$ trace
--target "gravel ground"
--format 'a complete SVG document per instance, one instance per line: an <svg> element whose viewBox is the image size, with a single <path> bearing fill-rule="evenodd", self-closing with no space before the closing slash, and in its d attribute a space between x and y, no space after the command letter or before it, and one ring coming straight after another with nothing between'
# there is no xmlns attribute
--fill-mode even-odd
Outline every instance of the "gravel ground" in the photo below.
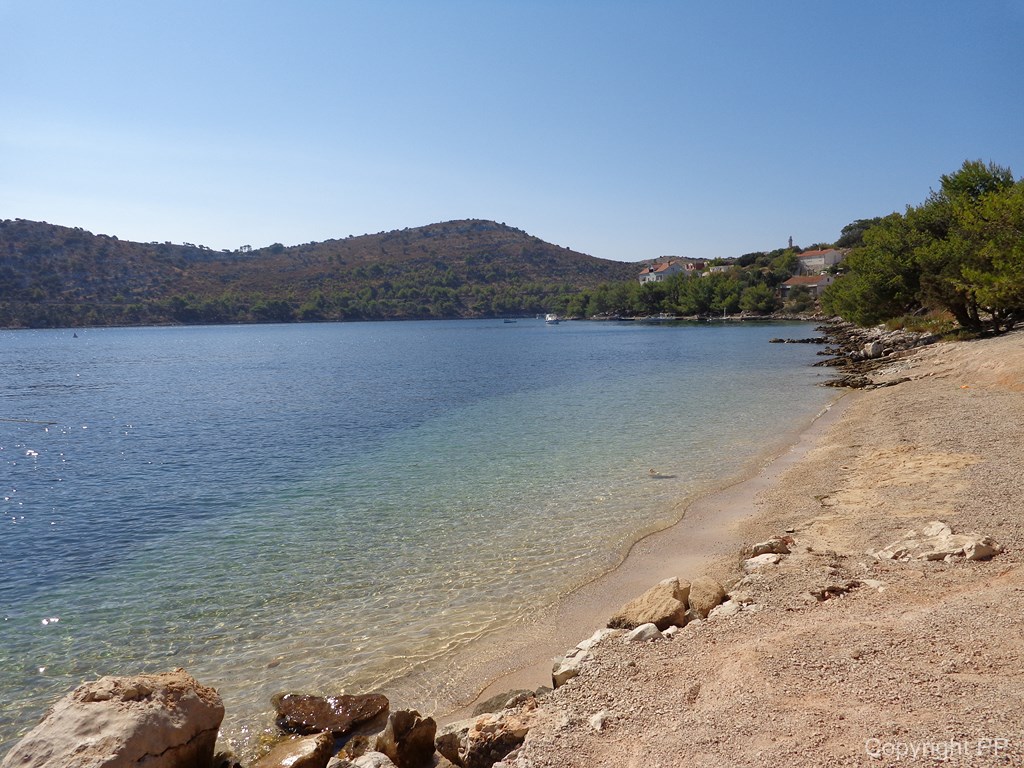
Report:
<svg viewBox="0 0 1024 768"><path fill-rule="evenodd" d="M1024 439L1024 332L997 338L927 347L873 374L879 380L909 377L903 384L848 395L854 399L808 454L756 497L757 514L732 524L742 540L752 543L789 530L796 543L782 562L741 578L739 553L713 563L712 574L732 574L725 586L751 604L735 616L687 626L672 640L628 645L616 638L600 643L581 675L542 699L526 744L505 763L516 768L591 766L739 766L1024 765ZM988 562L883 562L866 553L898 540L905 530L938 519L960 531L991 535L1006 550ZM826 601L813 595L827 587L843 588L860 584Z"/></svg>

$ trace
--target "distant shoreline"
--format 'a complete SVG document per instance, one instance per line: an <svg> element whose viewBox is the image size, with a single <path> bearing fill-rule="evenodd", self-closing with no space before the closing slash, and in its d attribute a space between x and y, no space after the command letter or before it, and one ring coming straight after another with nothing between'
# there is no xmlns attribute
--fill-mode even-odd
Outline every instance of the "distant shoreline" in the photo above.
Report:
<svg viewBox="0 0 1024 768"><path fill-rule="evenodd" d="M283 325L320 325L360 323L490 321L501 322L506 318L516 320L532 320L538 316L532 315L510 315L447 317L356 318L339 320L318 320L219 322L204 322L188 323L178 322L129 324L113 323L90 325L16 326L0 326L0 331L84 331L110 329L153 328L241 327ZM751 323L787 323L832 322L833 319L817 314L772 313L763 315L740 313L734 315L678 316L660 322L681 324L686 323L705 324L746 322ZM618 317L563 318L563 322L626 322L644 324L645 316Z"/></svg>

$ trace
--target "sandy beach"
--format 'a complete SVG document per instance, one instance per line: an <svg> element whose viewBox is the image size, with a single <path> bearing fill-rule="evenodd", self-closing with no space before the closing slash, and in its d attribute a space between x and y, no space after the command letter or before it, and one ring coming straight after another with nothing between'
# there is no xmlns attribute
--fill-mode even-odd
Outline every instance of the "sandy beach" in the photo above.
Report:
<svg viewBox="0 0 1024 768"><path fill-rule="evenodd" d="M888 364L872 376L878 382L908 379L894 386L846 394L785 453L754 477L690 505L681 524L639 542L621 568L574 594L525 645L509 638L506 669L480 696L548 683L551 662L540 651L563 652L601 626L615 609L662 578L712 575L747 606L737 615L688 625L672 639L635 645L613 638L598 644L580 675L530 706L533 725L524 746L505 761L509 767L737 765L842 766L903 764L1020 765L1024 752L1024 572L1022 562L1024 486L1024 332L996 338L932 345ZM957 532L991 536L1005 550L988 561L892 561L869 555L936 519ZM786 532L794 539L791 555L743 577L741 547Z"/></svg>

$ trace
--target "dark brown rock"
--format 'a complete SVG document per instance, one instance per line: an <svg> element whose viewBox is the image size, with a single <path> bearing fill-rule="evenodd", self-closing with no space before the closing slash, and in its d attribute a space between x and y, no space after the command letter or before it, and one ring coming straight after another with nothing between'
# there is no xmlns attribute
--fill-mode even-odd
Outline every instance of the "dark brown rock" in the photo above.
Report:
<svg viewBox="0 0 1024 768"><path fill-rule="evenodd" d="M282 694L274 697L273 704L277 712L276 724L283 730L299 734L308 734L328 732L338 737L348 734L357 726L373 720L388 710L389 702L385 696L378 694L348 695L322 697L305 694Z"/></svg>

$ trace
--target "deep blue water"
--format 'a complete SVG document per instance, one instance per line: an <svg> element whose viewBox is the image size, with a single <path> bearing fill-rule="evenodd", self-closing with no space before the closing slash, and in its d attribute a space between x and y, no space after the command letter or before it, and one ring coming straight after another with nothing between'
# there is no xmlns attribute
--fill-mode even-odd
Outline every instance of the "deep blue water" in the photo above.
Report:
<svg viewBox="0 0 1024 768"><path fill-rule="evenodd" d="M632 540L673 518L679 500L739 472L827 402L810 345L768 345L770 336L808 336L808 326L561 323L521 320L124 329L0 332L0 576L0 744L30 727L45 707L85 677L183 666L220 689L236 721L263 713L269 693L284 688L378 687L527 611L540 597L550 600L613 564ZM372 630L399 610L406 619L401 633L385 638ZM407 586L401 599L384 585L397 576ZM670 479L651 483L652 466Z"/></svg>

